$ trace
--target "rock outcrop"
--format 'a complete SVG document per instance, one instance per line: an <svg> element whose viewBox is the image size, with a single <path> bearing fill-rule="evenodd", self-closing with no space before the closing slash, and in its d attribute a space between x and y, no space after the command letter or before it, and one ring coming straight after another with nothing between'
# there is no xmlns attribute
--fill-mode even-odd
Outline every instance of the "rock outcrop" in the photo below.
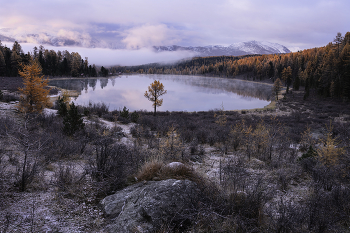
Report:
<svg viewBox="0 0 350 233"><path fill-rule="evenodd" d="M108 196L102 200L101 204L106 216L110 218L111 222L106 229L110 232L151 232L162 226L162 224L170 222L178 228L185 227L191 224L195 220L201 193L196 183L189 180L184 180L168 179L166 180L141 182L128 187L120 191L113 195Z"/></svg>

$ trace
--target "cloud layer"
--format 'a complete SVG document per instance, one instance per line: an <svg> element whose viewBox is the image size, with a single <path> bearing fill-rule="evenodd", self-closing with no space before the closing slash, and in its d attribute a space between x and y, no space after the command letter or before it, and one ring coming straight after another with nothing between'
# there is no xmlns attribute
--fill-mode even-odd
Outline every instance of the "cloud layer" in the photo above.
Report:
<svg viewBox="0 0 350 233"><path fill-rule="evenodd" d="M290 48L296 47L303 49L322 46L333 40L337 32L345 33L349 30L348 23L350 8L350 2L346 0L297 0L291 1L269 0L219 0L215 1L203 0L130 0L126 1L118 0L113 1L107 0L94 1L90 0L53 0L49 1L41 0L26 1L22 0L14 0L3 2L0 11L0 34L33 43L44 43L53 37L63 37L81 41L81 46L115 47L131 49L163 45L200 46L213 44L218 45L227 45L248 40L268 41L282 44ZM29 34L35 34L35 36L26 36Z"/></svg>
<svg viewBox="0 0 350 233"><path fill-rule="evenodd" d="M119 49L90 48L76 47L66 47L44 46L45 49L57 51L59 50L61 51L78 52L82 58L88 57L89 64L101 65L105 66L122 65L137 65L151 63L172 63L182 59L190 58L197 54L187 51L164 52L158 53L154 52L154 50L147 48L142 48L137 50ZM39 44L27 43L21 43L21 46L24 52L25 53L29 52L33 52L34 46L39 47ZM2 44L8 46L6 47L12 48L13 43L4 41Z"/></svg>

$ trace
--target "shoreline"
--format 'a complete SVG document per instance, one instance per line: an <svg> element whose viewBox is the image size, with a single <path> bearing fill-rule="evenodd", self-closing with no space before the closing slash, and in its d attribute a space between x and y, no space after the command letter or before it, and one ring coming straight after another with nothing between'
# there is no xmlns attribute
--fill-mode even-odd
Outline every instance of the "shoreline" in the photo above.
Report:
<svg viewBox="0 0 350 233"><path fill-rule="evenodd" d="M230 80L234 80L251 83L260 84L271 86L274 84L269 83L250 80L245 79L244 80L242 76L230 77L207 76L203 75L187 75L165 74L144 74L132 73L130 74L124 74L112 76L102 77L48 77L44 77L50 80L63 80L86 79L106 79L115 78L123 76L143 75L147 75L176 76L190 76L199 77L212 78L216 79L217 78ZM286 91L286 88L283 88L278 97L278 100L272 100L268 105L258 108L246 109L224 110L227 111L231 111L240 112L244 111L246 112L267 111L271 111L276 109L277 103L282 98ZM69 97L74 98L78 97L81 94L77 92L79 91L73 90L65 89L54 86L50 86L48 87L59 89L61 92L66 91L69 93ZM59 95L50 96L51 101L54 103L57 99ZM14 77L0 77L0 78L5 79L11 79ZM207 112L211 110L205 111L192 111L195 112ZM170 111L173 112L180 112L178 111ZM19 79L19 77L16 78Z"/></svg>

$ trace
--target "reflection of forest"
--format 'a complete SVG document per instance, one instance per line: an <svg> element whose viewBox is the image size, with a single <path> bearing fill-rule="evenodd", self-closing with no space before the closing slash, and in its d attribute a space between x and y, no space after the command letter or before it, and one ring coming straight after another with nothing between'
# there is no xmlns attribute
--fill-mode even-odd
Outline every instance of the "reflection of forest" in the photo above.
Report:
<svg viewBox="0 0 350 233"><path fill-rule="evenodd" d="M263 84L231 79L220 78L206 77L190 76L168 75L159 75L156 77L160 80L169 80L184 83L187 85L195 86L205 88L205 92L210 93L217 94L227 92L232 92L244 97L252 97L257 98L260 100L265 100L270 101L272 94L272 89L270 85Z"/></svg>
<svg viewBox="0 0 350 233"><path fill-rule="evenodd" d="M256 98L260 100L265 100L269 101L272 95L271 86L269 85L238 80L221 78L206 77L192 76L170 75L146 75L149 77L154 79L155 78L161 80L169 80L175 82L183 83L192 86L199 87L200 92L210 93L214 94L218 94L226 92L232 92L244 97L252 97ZM109 79L105 78L96 79L89 78L85 79L76 79L54 80L50 80L50 85L69 90L74 90L80 93L83 91L87 92L88 88L89 87L95 90L98 79L100 82L100 86L102 89L108 85ZM115 78L111 77L111 82L114 87L115 84Z"/></svg>
<svg viewBox="0 0 350 233"><path fill-rule="evenodd" d="M98 79L65 79L55 80L55 79L49 81L49 85L58 87L64 89L70 90L74 90L80 93L81 93L84 89L86 93L89 87L90 87L94 90L95 90L97 82ZM100 79L100 83L102 89L103 88L108 85L108 79Z"/></svg>

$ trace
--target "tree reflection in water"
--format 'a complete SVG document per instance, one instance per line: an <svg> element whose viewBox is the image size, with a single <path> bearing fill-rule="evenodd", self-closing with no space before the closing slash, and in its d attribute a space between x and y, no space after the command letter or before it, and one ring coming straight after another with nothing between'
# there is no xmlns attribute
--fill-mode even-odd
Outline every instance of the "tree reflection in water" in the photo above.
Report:
<svg viewBox="0 0 350 233"><path fill-rule="evenodd" d="M126 106L131 110L143 110L152 111L152 107L143 95L149 84L150 80L160 80L168 91L168 95L164 96L164 105L158 110L163 111L206 111L219 108L223 102L225 110L234 110L260 108L268 105L272 97L272 86L270 85L239 80L232 79L194 76L170 75L134 75L127 76L126 75L106 78L62 79L55 79L50 81L49 85L56 86L65 89L74 90L81 94L73 101L77 104L86 105L90 102L103 102L110 106L110 110L121 109Z"/></svg>

